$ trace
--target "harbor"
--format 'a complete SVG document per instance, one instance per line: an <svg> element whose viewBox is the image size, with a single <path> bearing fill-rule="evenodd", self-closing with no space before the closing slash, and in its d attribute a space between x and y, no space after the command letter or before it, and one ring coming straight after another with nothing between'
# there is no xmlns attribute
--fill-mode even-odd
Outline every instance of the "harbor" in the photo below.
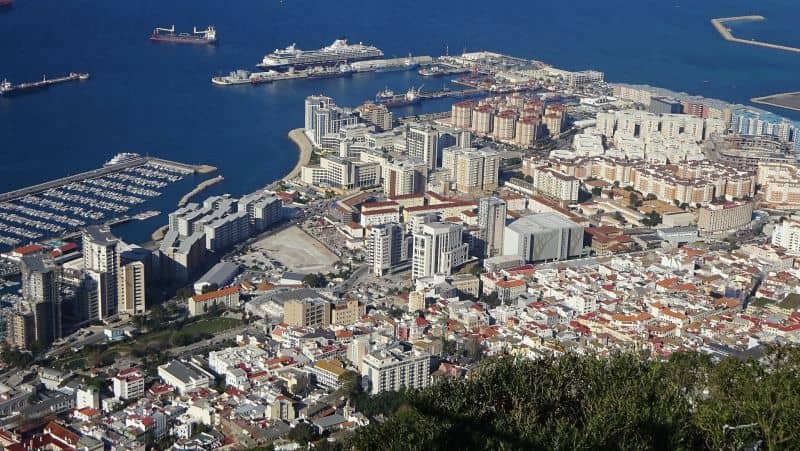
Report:
<svg viewBox="0 0 800 451"><path fill-rule="evenodd" d="M763 47L778 50L800 53L800 48L786 45L776 44L760 41L753 39L748 40L735 37L732 32L725 24L733 22L748 21L764 21L766 17L758 15L751 15L747 16L742 16L712 19L711 22L714 27L726 41Z"/></svg>
<svg viewBox="0 0 800 451"><path fill-rule="evenodd" d="M94 224L116 225L135 220L144 220L160 213L152 210L133 214L150 200L161 196L164 189L192 174L208 171L209 167L192 165L133 154L120 154L101 168L0 194L0 250L49 238L74 236L82 227Z"/></svg>

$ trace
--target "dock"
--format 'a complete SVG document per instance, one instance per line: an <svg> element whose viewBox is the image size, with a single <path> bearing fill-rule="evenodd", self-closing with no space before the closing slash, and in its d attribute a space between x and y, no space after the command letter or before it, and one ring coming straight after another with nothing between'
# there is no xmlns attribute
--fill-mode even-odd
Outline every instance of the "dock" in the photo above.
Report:
<svg viewBox="0 0 800 451"><path fill-rule="evenodd" d="M768 48L778 50L800 53L800 48L784 45L771 43L755 40L750 40L738 38L733 35L731 30L724 25L731 22L748 21L761 21L765 20L765 16L755 15L751 15L747 16L741 16L722 18L716 18L711 20L711 22L714 27L726 41Z"/></svg>

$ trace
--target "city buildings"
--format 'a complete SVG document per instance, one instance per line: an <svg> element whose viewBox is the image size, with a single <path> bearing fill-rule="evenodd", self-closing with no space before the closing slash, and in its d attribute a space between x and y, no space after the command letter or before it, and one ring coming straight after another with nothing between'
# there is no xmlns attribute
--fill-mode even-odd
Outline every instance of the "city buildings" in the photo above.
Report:
<svg viewBox="0 0 800 451"><path fill-rule="evenodd" d="M773 231L771 241L774 246L779 246L785 249L789 253L793 255L800 255L800 221L794 218L785 219L778 224Z"/></svg>
<svg viewBox="0 0 800 451"><path fill-rule="evenodd" d="M406 152L410 157L419 159L425 162L426 167L431 170L441 166L440 160L439 137L439 133L436 129L429 125L413 124L408 129L406 133Z"/></svg>
<svg viewBox="0 0 800 451"><path fill-rule="evenodd" d="M414 351L405 351L396 347L386 349L364 356L363 361L362 377L367 379L368 393L375 394L387 391L396 391L405 388L411 388L418 389L426 387L430 384L430 356L424 352Z"/></svg>
<svg viewBox="0 0 800 451"><path fill-rule="evenodd" d="M176 388L179 393L184 394L191 391L203 388L207 388L214 378L210 373L193 362L177 360L173 360L165 364L158 366L158 376L166 383Z"/></svg>
<svg viewBox="0 0 800 451"><path fill-rule="evenodd" d="M314 327L324 327L331 324L331 305L329 301L320 298L289 299L283 306L283 322L291 326Z"/></svg>
<svg viewBox="0 0 800 451"><path fill-rule="evenodd" d="M556 260L563 260L573 257L577 257L585 254L584 245L584 232L583 227L559 215L550 213L542 213L524 216L508 224L505 228L503 242L503 255L518 256L529 262L536 262Z"/></svg>
<svg viewBox="0 0 800 451"><path fill-rule="evenodd" d="M444 150L443 155L443 168L448 171L457 191L468 193L476 193L493 190L498 186L500 158L498 152L488 149L482 149L451 147Z"/></svg>
<svg viewBox="0 0 800 451"><path fill-rule="evenodd" d="M114 396L119 399L130 400L136 399L142 397L145 392L145 376L138 368L131 368L118 372L112 379Z"/></svg>
<svg viewBox="0 0 800 451"><path fill-rule="evenodd" d="M699 209L698 214L698 228L702 234L710 234L735 231L747 226L752 220L753 212L753 202L726 202L724 203L710 204Z"/></svg>
<svg viewBox="0 0 800 451"><path fill-rule="evenodd" d="M428 277L437 274L449 275L453 269L467 262L469 245L462 242L462 229L459 225L440 222L429 222L421 225L413 235L412 278Z"/></svg>
<svg viewBox="0 0 800 451"><path fill-rule="evenodd" d="M353 111L338 107L330 97L318 95L308 97L305 102L305 130L307 135L315 147L323 147L323 139L329 136L338 134L339 130L344 127L358 123L358 115Z"/></svg>
<svg viewBox="0 0 800 451"><path fill-rule="evenodd" d="M502 254L503 246L503 239L507 215L507 205L505 201L496 197L489 197L480 199L478 210L478 226L480 227L484 245L484 249L482 254L484 258L491 258Z"/></svg>
<svg viewBox="0 0 800 451"><path fill-rule="evenodd" d="M371 270L374 275L380 277L399 265L403 262L408 260L408 245L404 235L404 228L398 223L387 223L372 227L368 237L366 246L367 254L367 263L371 266Z"/></svg>
<svg viewBox="0 0 800 451"><path fill-rule="evenodd" d="M189 298L188 305L189 315L194 316L206 314L216 308L225 310L238 308L240 303L240 286L231 286L201 294L197 294Z"/></svg>
<svg viewBox="0 0 800 451"><path fill-rule="evenodd" d="M104 320L117 314L119 307L119 292L120 256L118 251L119 239L112 235L109 227L97 226L89 226L83 232L82 245L84 269L93 283L96 293L93 297L97 302L90 302L89 317L98 320Z"/></svg>

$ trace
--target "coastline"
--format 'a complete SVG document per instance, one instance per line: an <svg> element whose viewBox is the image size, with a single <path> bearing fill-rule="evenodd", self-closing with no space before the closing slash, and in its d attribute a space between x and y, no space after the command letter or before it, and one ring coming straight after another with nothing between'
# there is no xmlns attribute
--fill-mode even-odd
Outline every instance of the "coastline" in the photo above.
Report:
<svg viewBox="0 0 800 451"><path fill-rule="evenodd" d="M311 159L313 148L312 144L305 134L303 128L298 128L290 131L288 134L289 139L297 146L299 154L298 162L290 172L280 180L289 181L300 176L301 171L304 166L308 165Z"/></svg>

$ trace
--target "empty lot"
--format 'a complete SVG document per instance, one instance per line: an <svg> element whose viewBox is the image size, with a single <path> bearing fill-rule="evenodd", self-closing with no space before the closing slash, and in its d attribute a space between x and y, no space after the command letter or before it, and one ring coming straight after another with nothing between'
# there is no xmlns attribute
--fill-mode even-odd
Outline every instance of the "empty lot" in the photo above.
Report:
<svg viewBox="0 0 800 451"><path fill-rule="evenodd" d="M254 244L254 248L265 251L270 257L282 263L288 269L295 272L306 273L319 272L324 274L333 271L334 264L338 262L339 258L318 241L295 225L278 233L270 236Z"/></svg>

